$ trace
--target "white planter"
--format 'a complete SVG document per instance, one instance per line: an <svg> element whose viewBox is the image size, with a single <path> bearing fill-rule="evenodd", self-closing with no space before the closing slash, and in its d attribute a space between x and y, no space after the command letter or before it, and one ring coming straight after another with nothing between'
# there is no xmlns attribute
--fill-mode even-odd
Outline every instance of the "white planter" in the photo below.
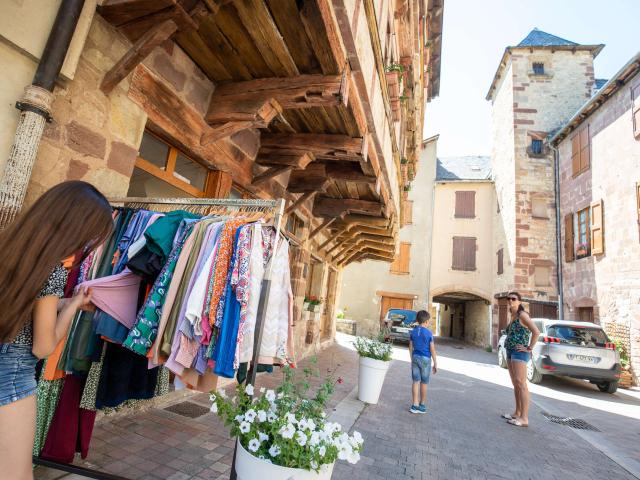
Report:
<svg viewBox="0 0 640 480"><path fill-rule="evenodd" d="M252 455L244 448L238 439L237 443L236 464L237 480L330 480L332 475L333 469L335 464L323 465L319 473L314 471L284 467L271 464Z"/></svg>
<svg viewBox="0 0 640 480"><path fill-rule="evenodd" d="M386 361L378 360L366 357L360 357L359 368L358 399L369 404L377 404L390 362Z"/></svg>

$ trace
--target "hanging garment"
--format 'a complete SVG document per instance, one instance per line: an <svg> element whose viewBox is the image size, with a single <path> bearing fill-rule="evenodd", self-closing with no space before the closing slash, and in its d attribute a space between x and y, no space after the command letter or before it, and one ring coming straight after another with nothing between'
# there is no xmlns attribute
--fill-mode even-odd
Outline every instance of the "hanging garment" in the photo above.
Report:
<svg viewBox="0 0 640 480"><path fill-rule="evenodd" d="M42 450L40 454L41 458L62 463L73 463L76 450L84 460L87 456L96 416L96 412L81 409L79 405L83 387L83 380L69 374L65 379L63 389Z"/></svg>
<svg viewBox="0 0 640 480"><path fill-rule="evenodd" d="M125 326L110 315L100 310L96 310L93 316L93 320L95 325L95 333L115 343L122 344L126 339L129 333L130 329Z"/></svg>
<svg viewBox="0 0 640 480"><path fill-rule="evenodd" d="M117 249L115 254L117 259L112 273L119 273L123 271L128 261L128 250L131 244L137 240L143 233L146 229L150 220L155 213L147 210L139 210L134 214L125 231L118 243Z"/></svg>
<svg viewBox="0 0 640 480"><path fill-rule="evenodd" d="M117 247L128 226L129 222L134 215L134 211L130 209L123 209L117 219L113 235L111 237L105 244L104 249L103 259L98 268L95 277L98 278L112 274L113 270L112 260L117 249ZM85 276L81 273L81 278L88 278Z"/></svg>
<svg viewBox="0 0 640 480"><path fill-rule="evenodd" d="M140 235L137 240L134 241L129 247L127 251L127 257L131 258L139 252L146 244L146 238L144 235ZM154 213L150 218L148 222L146 227L147 229L160 218L165 215L161 213Z"/></svg>
<svg viewBox="0 0 640 480"><path fill-rule="evenodd" d="M172 250L177 233L183 220L188 219L197 219L201 217L186 211L177 210L168 213L163 217L159 219L144 232L147 243L146 248L157 255L162 259L162 263L166 262Z"/></svg>
<svg viewBox="0 0 640 480"><path fill-rule="evenodd" d="M186 241L189 237L192 231L193 223L184 221L183 224L184 230L181 234L164 267L154 285L143 307L137 317L135 325L131 330L126 340L123 345L138 354L146 356L156 336L159 322L167 292L179 256ZM154 224L152 228L167 217L165 217Z"/></svg>
<svg viewBox="0 0 640 480"><path fill-rule="evenodd" d="M35 456L39 456L45 441L58 404L64 383L64 378L60 378L55 380L50 381L42 379L38 382L36 397L36 428L33 453Z"/></svg>
<svg viewBox="0 0 640 480"><path fill-rule="evenodd" d="M246 320L249 300L249 288L251 272L250 265L253 239L261 239L261 225L257 223L241 227L239 239L236 248L237 254L235 263L234 263L230 282L234 289L236 298L240 305L240 316L238 326L234 359L234 369L238 369L240 362L240 353Z"/></svg>
<svg viewBox="0 0 640 480"><path fill-rule="evenodd" d="M76 291L83 289L92 288L92 297L91 301L96 307L115 319L127 328L131 329L135 323L136 317L141 278L130 271L125 269L122 273L83 282L76 287Z"/></svg>

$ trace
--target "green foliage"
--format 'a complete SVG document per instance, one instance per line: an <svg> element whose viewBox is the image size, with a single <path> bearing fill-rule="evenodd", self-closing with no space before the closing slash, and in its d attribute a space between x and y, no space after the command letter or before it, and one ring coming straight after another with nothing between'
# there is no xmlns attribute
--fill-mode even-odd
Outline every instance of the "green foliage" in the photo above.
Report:
<svg viewBox="0 0 640 480"><path fill-rule="evenodd" d="M405 67L401 64L397 63L393 63L389 65L384 69L388 72L397 72L402 73L405 71Z"/></svg>
<svg viewBox="0 0 640 480"><path fill-rule="evenodd" d="M611 341L613 341L618 352L620 356L620 363L623 368L627 368L630 364L629 354L626 348L624 343L620 338L612 337Z"/></svg>
<svg viewBox="0 0 640 480"><path fill-rule="evenodd" d="M337 459L346 460L354 464L359 461L363 440L359 432L354 432L352 436L342 432L340 424L327 422L325 410L326 405L334 390L335 383L341 383L341 379L334 380L331 371L314 395L310 395L311 378L320 376L313 359L311 367L304 368L302 378L298 379L293 369L287 366L283 371L283 381L275 391L262 388L258 394L251 385L237 385L236 390L237 396L229 400L223 392L212 392L210 397L213 402L211 410L218 415L231 430L231 435L238 438L245 449L255 456L280 466L318 471L322 465L334 463Z"/></svg>
<svg viewBox="0 0 640 480"><path fill-rule="evenodd" d="M485 347L485 351L489 353L492 353L493 351L493 349L491 345L489 345Z"/></svg>
<svg viewBox="0 0 640 480"><path fill-rule="evenodd" d="M390 361L392 354L392 345L383 341L384 335L381 333L377 338L357 337L353 343L359 356L385 361Z"/></svg>
<svg viewBox="0 0 640 480"><path fill-rule="evenodd" d="M346 317L346 315L344 311L339 311L336 316L337 319L345 319Z"/></svg>

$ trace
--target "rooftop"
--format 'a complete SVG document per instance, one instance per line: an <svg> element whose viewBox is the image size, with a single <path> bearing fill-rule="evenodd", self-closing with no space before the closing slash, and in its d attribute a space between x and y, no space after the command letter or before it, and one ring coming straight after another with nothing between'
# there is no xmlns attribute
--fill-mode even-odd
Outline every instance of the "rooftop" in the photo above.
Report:
<svg viewBox="0 0 640 480"><path fill-rule="evenodd" d="M516 47L527 47L534 46L532 47L545 46L567 46L578 45L577 43L567 40L534 28Z"/></svg>
<svg viewBox="0 0 640 480"><path fill-rule="evenodd" d="M437 159L436 181L444 182L451 181L486 181L491 179L491 158L488 156L462 156L458 157L445 157Z"/></svg>

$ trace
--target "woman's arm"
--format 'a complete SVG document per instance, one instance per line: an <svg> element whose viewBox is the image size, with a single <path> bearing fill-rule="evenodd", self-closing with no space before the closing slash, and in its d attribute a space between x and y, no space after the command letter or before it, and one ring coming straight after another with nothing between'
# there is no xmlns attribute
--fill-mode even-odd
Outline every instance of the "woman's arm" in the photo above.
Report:
<svg viewBox="0 0 640 480"><path fill-rule="evenodd" d="M540 332L530 317L526 312L520 312L520 320L521 324L531 331L531 337L530 342L528 346L518 346L517 351L531 351L537 342L540 334Z"/></svg>
<svg viewBox="0 0 640 480"><path fill-rule="evenodd" d="M36 300L33 312L33 340L32 353L37 357L41 359L45 358L51 354L55 349L60 340L67 334L69 327L77 311L90 301L90 293L80 292L72 298L62 302L56 296L47 296ZM58 313L58 307L62 308Z"/></svg>
<svg viewBox="0 0 640 480"><path fill-rule="evenodd" d="M435 342L432 340L430 343L430 351L432 359L432 370L434 374L437 373L437 357L436 353Z"/></svg>

